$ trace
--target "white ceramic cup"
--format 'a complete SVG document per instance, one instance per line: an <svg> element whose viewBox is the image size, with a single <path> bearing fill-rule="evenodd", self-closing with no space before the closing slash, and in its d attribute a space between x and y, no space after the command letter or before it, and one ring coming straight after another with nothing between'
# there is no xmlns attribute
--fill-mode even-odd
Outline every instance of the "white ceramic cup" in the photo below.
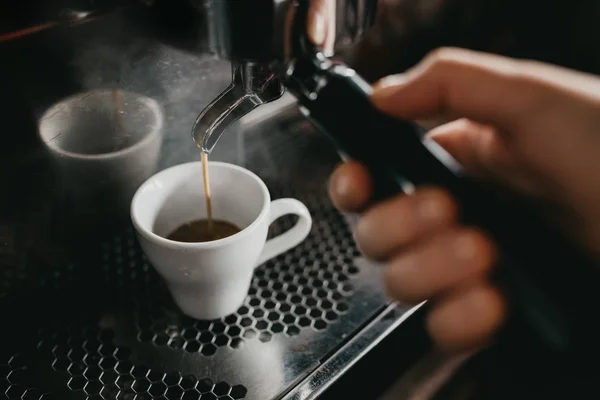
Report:
<svg viewBox="0 0 600 400"><path fill-rule="evenodd" d="M159 157L163 134L164 117L162 108L157 101L139 94L121 90L102 89L76 94L55 104L44 113L39 122L39 134L57 168L60 177L70 198L76 220L80 220L94 231L101 224L111 225L116 220L128 220L130 203L137 188L155 172Z"/></svg>
<svg viewBox="0 0 600 400"><path fill-rule="evenodd" d="M255 267L297 245L305 239L311 229L312 221L309 211L304 204L295 199L288 198L271 201L268 189L260 178L248 170L236 165L219 162L209 162L209 170L213 217L231 222L241 228L240 232L226 238L209 242L187 243L169 240L165 237L182 225L193 220L206 218L206 212L201 162L193 162L175 166L157 173L140 186L133 198L131 206L131 217L141 245L150 262L164 279L176 303L185 314L194 318L206 320L220 318L235 312L243 303L249 289ZM292 213L299 217L297 224L286 232L267 241L268 227L277 218Z"/></svg>

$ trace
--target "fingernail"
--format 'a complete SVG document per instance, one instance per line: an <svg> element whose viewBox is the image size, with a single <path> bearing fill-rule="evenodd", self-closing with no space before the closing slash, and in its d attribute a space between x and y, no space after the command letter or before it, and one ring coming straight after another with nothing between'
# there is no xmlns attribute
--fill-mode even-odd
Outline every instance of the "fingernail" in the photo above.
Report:
<svg viewBox="0 0 600 400"><path fill-rule="evenodd" d="M425 197L419 200L417 208L418 217L423 220L428 221L433 221L441 219L443 216L443 207L437 199L430 197Z"/></svg>
<svg viewBox="0 0 600 400"><path fill-rule="evenodd" d="M373 91L371 95L371 100L377 105L379 102L381 106L386 106L389 98L394 96L397 92L398 88L402 86L406 82L405 75L401 74L392 75L382 79L375 83L373 87Z"/></svg>
<svg viewBox="0 0 600 400"><path fill-rule="evenodd" d="M325 20L324 16L320 13L315 13L317 14L313 14L309 20L309 34L311 38L316 45L322 45L325 40L326 32Z"/></svg>
<svg viewBox="0 0 600 400"><path fill-rule="evenodd" d="M333 188L335 192L338 197L346 198L351 195L352 190L351 189L351 184L350 180L345 175L339 174L335 174L333 180Z"/></svg>
<svg viewBox="0 0 600 400"><path fill-rule="evenodd" d="M400 85L407 81L404 74L396 74L394 75L390 75L381 79L374 84L375 89L382 89Z"/></svg>
<svg viewBox="0 0 600 400"><path fill-rule="evenodd" d="M373 97L385 97L396 91L398 87L402 86L406 81L406 76L403 74L398 74L394 75L388 76L376 82L373 86Z"/></svg>
<svg viewBox="0 0 600 400"><path fill-rule="evenodd" d="M363 252L361 248L360 243L358 240L358 234L357 236L358 227L358 223L352 231L352 239L355 244L358 251L362 254Z"/></svg>
<svg viewBox="0 0 600 400"><path fill-rule="evenodd" d="M460 234L455 240L453 244L453 251L457 259L464 261L470 261L476 257L478 252L476 239L470 234Z"/></svg>
<svg viewBox="0 0 600 400"><path fill-rule="evenodd" d="M353 239L357 247L358 251L362 254L364 254L362 241L369 239L372 235L370 224L368 220L364 216L359 218L357 222L353 231Z"/></svg>

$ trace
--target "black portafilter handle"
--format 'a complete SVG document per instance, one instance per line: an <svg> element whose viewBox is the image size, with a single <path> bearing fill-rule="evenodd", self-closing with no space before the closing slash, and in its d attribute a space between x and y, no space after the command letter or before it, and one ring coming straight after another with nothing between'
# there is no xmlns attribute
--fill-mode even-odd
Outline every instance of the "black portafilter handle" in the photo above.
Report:
<svg viewBox="0 0 600 400"><path fill-rule="evenodd" d="M577 361L588 357L593 359L599 355L600 324L594 323L600 303L600 272L596 261L538 214L532 205L513 196L504 196L471 179L454 166L456 162L440 148L431 147L424 143L416 127L411 123L391 117L377 110L369 101L371 86L346 66L330 67L318 80L318 87L312 95L307 94L306 87L291 80L287 83L288 88L298 99L300 108L315 125L332 140L340 151L365 165L373 177L377 201L401 193L407 181L416 187L423 185L432 185L444 188L451 193L459 206L461 220L466 225L479 228L494 240L499 255L494 278L507 296L511 309L511 317L534 332L559 359ZM301 60L294 66L299 70L303 69Z"/></svg>

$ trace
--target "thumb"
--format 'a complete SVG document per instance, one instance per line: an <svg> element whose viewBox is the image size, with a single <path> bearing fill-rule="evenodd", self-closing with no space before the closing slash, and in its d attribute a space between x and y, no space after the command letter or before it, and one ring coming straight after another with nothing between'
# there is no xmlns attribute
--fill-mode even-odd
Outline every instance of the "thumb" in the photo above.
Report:
<svg viewBox="0 0 600 400"><path fill-rule="evenodd" d="M478 122L495 126L507 131L515 131L516 125L522 126L531 116L531 110L537 103L542 90L533 83L525 79L516 79L516 71L520 71L521 66L519 62L503 57L459 49L448 49L444 48L434 52L415 67L403 74L391 76L383 79L374 86L372 101L381 110L397 117L414 120L421 119L431 119L452 120L463 117Z"/></svg>
<svg viewBox="0 0 600 400"><path fill-rule="evenodd" d="M335 0L310 0L310 6L308 14L307 28L309 37L315 45L322 46L325 51L329 53L333 52L335 42L336 2Z"/></svg>
<svg viewBox="0 0 600 400"><path fill-rule="evenodd" d="M426 140L433 140L453 156L470 175L478 179L494 181L526 195L539 196L544 192L540 181L535 175L510 147L494 128L465 119L459 119L435 128L427 134Z"/></svg>

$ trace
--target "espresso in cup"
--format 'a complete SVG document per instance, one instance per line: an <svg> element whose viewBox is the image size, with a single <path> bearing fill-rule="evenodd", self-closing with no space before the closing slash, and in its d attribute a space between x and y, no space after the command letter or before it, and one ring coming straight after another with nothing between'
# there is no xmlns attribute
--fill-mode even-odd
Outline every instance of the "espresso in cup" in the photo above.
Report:
<svg viewBox="0 0 600 400"><path fill-rule="evenodd" d="M208 157L207 153L201 151L201 158L203 177L203 186L204 188L207 219L194 220L180 226L167 236L167 239L180 242L193 243L207 242L226 238L241 231L238 226L225 220L215 220L212 215L212 205L209 180Z"/></svg>
<svg viewBox="0 0 600 400"><path fill-rule="evenodd" d="M233 235L241 231L239 227L232 223L225 220L216 220L207 218L193 221L183 224L166 237L167 239L180 242L195 243L205 242L222 239Z"/></svg>

